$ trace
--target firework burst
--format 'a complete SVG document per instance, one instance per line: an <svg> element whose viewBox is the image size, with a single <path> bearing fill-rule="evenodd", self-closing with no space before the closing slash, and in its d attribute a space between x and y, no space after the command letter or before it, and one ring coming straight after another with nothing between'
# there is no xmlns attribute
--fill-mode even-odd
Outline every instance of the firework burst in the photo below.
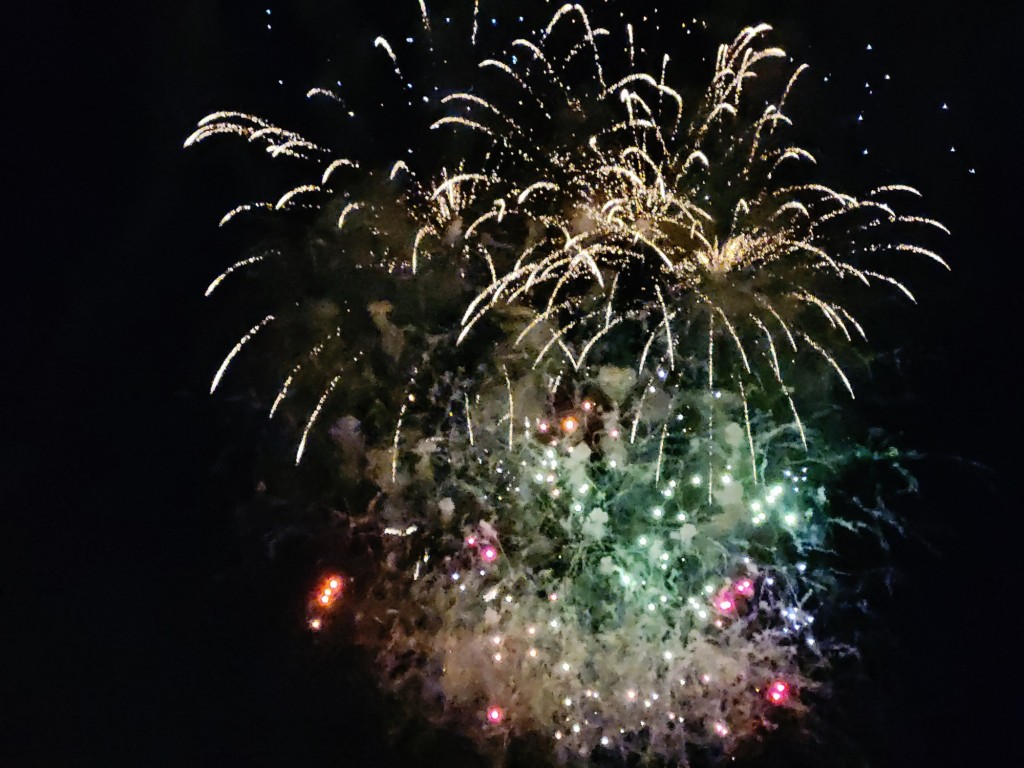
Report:
<svg viewBox="0 0 1024 768"><path fill-rule="evenodd" d="M315 181L288 190L275 202L240 205L224 216L223 225L243 213L313 207L331 216L341 237L356 228L362 238L369 232L377 267L415 276L428 263L436 264L477 292L466 301L455 343L462 344L490 313L524 311L514 341L536 349L535 365L554 354L564 369L577 372L590 361L606 362L610 349L630 349L640 380L657 368L699 358L710 390L719 381L735 388L778 386L802 436L804 429L785 378L787 368L805 351L825 362L853 397L854 389L837 349L866 333L846 305L850 284L887 284L913 300L910 290L882 270L889 254L907 252L946 263L930 249L884 236L902 224L946 229L933 219L897 214L892 200L919 193L905 185L882 186L860 198L809 180L798 166L814 166L812 154L784 140L787 98L806 66L798 66L769 100L765 96L788 54L764 43L769 25L750 26L719 48L708 88L691 103L668 83L669 57L654 74L638 69L631 25L626 31L627 49L615 50L610 31L594 26L582 6L565 4L533 39L515 39L501 57L481 59L474 86L439 98L443 116L425 119L424 130L458 132L457 151L414 170L406 160L395 161L382 179L388 192L359 200L331 193L342 174L363 174L362 189L383 189L372 172L262 118L238 112L217 112L203 119L185 146L225 133L264 145L268 154L315 162L319 167ZM390 43L380 36L374 44L393 64L398 86L412 88ZM423 9L424 36L429 39L429 13ZM639 341L609 344L615 334ZM334 96L315 87L309 97ZM616 63L626 68L612 77Z"/></svg>
<svg viewBox="0 0 1024 768"><path fill-rule="evenodd" d="M460 721L484 745L515 735L545 733L564 759L606 749L681 756L692 744L715 751L770 725L777 706L800 712L827 653L812 631L813 611L834 587L831 573L813 567L836 523L822 484L831 477L822 454L811 460L798 400L828 400L825 386L793 394L796 370L831 371L852 397L854 388L842 364L844 346L867 336L849 304L850 287L884 286L914 297L884 266L893 254L907 253L945 263L938 254L901 236L918 228L946 229L933 219L897 213L896 201L920 194L906 185L887 185L855 197L815 178L816 158L788 140L787 102L804 68L767 42L770 26L751 26L719 48L705 89L672 86L668 55L646 70L631 25L616 33L595 25L581 5L565 4L542 28L446 79L466 85L441 94L432 68L408 66L385 36L371 44L419 121L408 120L415 146L437 141L437 153L396 153L384 163L349 152L342 156L253 114L220 111L201 120L186 147L226 133L262 147L273 157L313 166L310 177L272 201L240 204L220 224L251 216L311 211L316 257L330 300L290 302L251 327L216 370L212 392L240 353L279 328L306 328L308 340L285 369L269 415L302 401L298 464L318 423L339 408L371 423L364 436L350 415L347 464L358 467L379 492L369 507L385 553L375 585L346 584L345 606L359 606L362 639L376 648L390 686L414 695L439 720ZM242 270L289 262L270 251L238 261L209 284L208 296ZM417 10L428 55L442 62L429 7L421 1ZM469 41L474 52L480 35L478 4L474 3ZM314 87L308 97L344 103L334 91ZM309 625L319 632L329 617L319 607Z"/></svg>

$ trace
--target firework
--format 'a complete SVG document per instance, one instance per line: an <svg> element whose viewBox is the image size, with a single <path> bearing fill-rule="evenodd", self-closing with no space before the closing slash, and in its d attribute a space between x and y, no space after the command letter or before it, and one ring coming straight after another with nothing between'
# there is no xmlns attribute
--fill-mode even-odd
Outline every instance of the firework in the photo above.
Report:
<svg viewBox="0 0 1024 768"><path fill-rule="evenodd" d="M443 690L444 704L414 695L415 705L441 720L476 712L484 725L469 732L486 749L497 735L542 732L565 760L601 749L680 755L688 745L724 749L770 723L774 706L801 712L805 705L796 695L770 700L762 691L775 680L803 693L819 687L809 674L823 664L828 645L815 637L813 609L831 582L828 572L802 571L793 564L821 550L827 517L808 465L789 467L790 450L757 424L758 454L766 459L768 482L755 480L744 456L746 445L737 415L739 398L707 398L701 390L676 393L665 407L688 422L706 424L712 408L717 412L715 435L643 429L630 441L627 415L613 401L578 397L572 405L538 411L528 392L544 390L541 374L515 376L516 407L527 415L510 446L505 426L508 404L499 386L480 394L472 442L468 430L445 447L450 471L427 479L417 462L400 461L396 487L382 511L387 519L416 521L433 536L387 537L389 561L400 564L363 607L366 642L388 648L381 659L396 690L420 691L425 667ZM438 500L436 514L409 504L423 492ZM705 486L712 471L715 477L710 501ZM596 381L581 381L581 388L596 391ZM387 619L399 605L400 621ZM485 714L500 707L500 720ZM667 396L668 386L649 398Z"/></svg>
<svg viewBox="0 0 1024 768"><path fill-rule="evenodd" d="M699 347L709 389L717 380L735 387L776 385L790 408L796 429L804 431L785 373L808 353L820 357L853 397L854 388L836 350L866 332L846 305L852 284L889 286L914 299L908 288L882 271L888 253L909 253L946 263L929 248L884 237L901 225L946 229L933 219L896 213L895 199L920 194L906 185L881 186L861 198L828 187L794 166L816 164L811 153L786 141L786 101L805 66L798 66L763 108L765 68L788 57L782 49L763 44L769 25L749 27L719 49L708 88L690 104L667 82L668 56L656 74L637 69L629 26L629 67L613 78L596 41L613 35L593 25L581 6L563 5L535 39L514 39L504 58L483 58L475 87L439 99L448 114L425 121L424 129L463 132L462 152L414 171L406 161L395 161L386 180L407 176L408 184L392 205L324 197L339 169L359 170L360 166L261 118L238 112L217 112L203 119L186 146L223 133L264 145L269 154L318 162L317 184L303 184L286 191L276 202L242 205L225 215L225 222L244 212L338 205L337 228L342 231L361 215L374 233L380 268L417 273L427 261L458 268L463 279L472 265L486 265L475 294L465 305L456 342L461 344L489 314L519 309L527 314L515 342L536 347L536 364L557 353L560 364L576 371L614 346L609 336L625 334L639 378L661 365L673 370ZM386 38L374 41L395 66L400 85L410 87ZM399 232L416 231L408 245L394 231L395 208L406 219ZM626 58L608 42L614 60ZM581 77L579 59L591 62Z"/></svg>
<svg viewBox="0 0 1024 768"><path fill-rule="evenodd" d="M309 181L286 189L275 201L246 203L227 212L220 224L258 215L307 214L322 301L303 296L256 324L232 349L214 376L213 391L248 342L281 329L303 329L307 342L286 366L269 415L295 401L302 413L296 464L307 454L316 425L333 412L348 413L344 459L379 490L369 509L384 551L374 587L345 596L344 606L358 605L357 635L376 650L385 681L439 721L460 723L485 749L511 736L541 733L564 760L602 749L682 757L691 746L721 751L767 727L778 710L800 711L831 651L814 633L814 612L836 586L832 573L817 565L833 527L861 525L834 512L825 488L841 458L811 444L798 401L831 402L822 369L854 395L843 349L867 335L851 310L852 287L886 286L914 300L909 288L886 272L885 260L901 253L946 262L902 233L945 227L930 218L897 213L896 201L920 195L906 185L886 185L856 196L821 182L813 155L788 140L788 99L803 71L768 41L769 25L750 26L719 48L704 90L672 86L668 55L646 71L632 24L616 32L595 25L581 5L565 4L539 30L479 59L460 90L442 94L381 35L371 45L420 119L407 121L414 146L442 137L443 150L372 161L348 146L344 157L253 114L220 111L201 120L186 147L226 134L263 147L272 157L310 165ZM290 263L270 251L237 261L210 284L208 295L238 271ZM416 4L428 52L441 61L429 6ZM479 3L473 3L469 42L480 44ZM314 87L307 96L342 103L337 93ZM793 392L798 371L820 383ZM319 607L308 621L318 632L328 617ZM322 608L336 593L320 592Z"/></svg>

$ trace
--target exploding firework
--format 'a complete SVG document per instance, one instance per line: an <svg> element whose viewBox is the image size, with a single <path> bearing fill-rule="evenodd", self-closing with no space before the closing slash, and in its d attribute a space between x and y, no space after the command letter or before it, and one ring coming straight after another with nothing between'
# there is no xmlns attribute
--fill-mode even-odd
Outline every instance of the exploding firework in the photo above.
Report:
<svg viewBox="0 0 1024 768"><path fill-rule="evenodd" d="M900 251L946 263L935 252L902 237L915 228L945 229L933 219L897 213L893 200L919 194L906 185L887 185L857 197L816 180L813 155L787 140L787 101L804 67L788 71L786 52L765 42L771 27L750 26L719 48L705 90L672 87L667 55L647 72L631 25L616 33L595 25L581 5L565 4L539 30L455 76L469 83L440 93L431 68L406 67L386 37L372 41L421 119L407 122L414 146L446 136L438 152L395 156L383 166L350 150L344 157L255 115L220 111L201 120L187 147L221 134L237 135L279 157L315 166L315 176L269 202L243 204L226 213L220 224L260 213L310 212L318 302L307 295L258 321L235 345L213 377L214 391L242 349L276 325L304 329L308 342L286 367L269 415L296 401L303 410L296 464L325 412L352 413L331 429L347 465L376 488L369 516L385 550L373 585L347 590L342 608L358 606L357 637L376 649L386 683L439 721L459 723L484 746L539 732L564 760L604 750L683 758L690 747L723 750L771 725L774 711L802 711L830 652L814 631L814 612L835 585L832 573L816 564L835 525L848 526L825 491L840 458L820 446L812 456L798 400L829 401L829 386L793 392L795 372L828 370L853 394L841 350L865 332L849 307L851 288L881 284L914 298L879 262ZM262 252L236 263L210 283L209 295L239 271L293 262ZM331 573L310 614L310 628L320 631L335 597ZM435 54L436 31L426 4L419 2L423 42ZM479 42L478 4L474 4L469 42ZM314 87L308 96L343 102L333 91Z"/></svg>
<svg viewBox="0 0 1024 768"><path fill-rule="evenodd" d="M614 78L597 42L613 35L593 25L582 6L566 4L534 39L514 39L503 58L483 58L473 87L435 99L446 115L424 118L424 130L457 132L456 151L415 170L404 159L394 162L385 178L389 201L370 171L361 184L367 199L330 195L342 173L359 173L359 161L336 156L300 136L252 115L223 111L204 118L186 146L225 132L263 143L270 154L317 162L317 180L286 191L275 203L245 204L227 213L222 224L245 212L317 206L360 244L369 237L377 268L414 275L433 262L475 292L463 309L456 344L462 344L485 317L498 312L518 318L515 344L533 344L536 365L555 354L562 369L577 372L590 361L609 362L614 350L644 378L660 367L706 378L709 390L718 382L743 391L778 387L804 440L804 429L785 377L787 369L806 364L801 352L820 357L852 396L855 391L835 349L866 333L846 305L852 284L890 286L914 300L909 288L882 271L890 253L909 252L946 264L936 252L899 238L904 226L946 228L930 218L896 213L893 199L920 194L907 185L882 185L861 198L828 187L791 166L816 164L811 153L786 141L786 100L805 66L783 79L774 99L765 99L764 69L788 58L782 49L761 44L771 27L751 26L719 48L709 87L691 104L667 83L668 56L654 75L638 68L632 25L626 28L627 48L611 57L627 67ZM393 63L398 86L412 88L389 41L379 36L374 43ZM268 317L236 345L215 378L214 388L240 347L273 318ZM232 271L256 261L250 257L216 279L211 291ZM286 396L294 378L289 375L271 410ZM423 13L424 35L430 36L429 14ZM331 95L323 89L311 89L309 96Z"/></svg>

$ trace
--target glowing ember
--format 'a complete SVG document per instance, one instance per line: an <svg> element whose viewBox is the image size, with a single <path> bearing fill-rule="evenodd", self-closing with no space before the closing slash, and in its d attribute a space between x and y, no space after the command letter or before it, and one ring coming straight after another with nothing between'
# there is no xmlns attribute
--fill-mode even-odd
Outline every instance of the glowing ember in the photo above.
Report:
<svg viewBox="0 0 1024 768"><path fill-rule="evenodd" d="M340 576L332 575L325 578L322 582L316 597L316 603L323 607L328 607L341 597L343 591L344 583ZM320 626L312 627L311 621L311 627L318 630Z"/></svg>
<svg viewBox="0 0 1024 768"><path fill-rule="evenodd" d="M768 689L766 697L770 703L777 705L783 704L788 700L790 692L790 687L787 682L779 681L775 681Z"/></svg>
<svg viewBox="0 0 1024 768"><path fill-rule="evenodd" d="M504 718L504 712L502 708L496 706L492 706L487 711L487 720L493 724L498 724L502 722Z"/></svg>
<svg viewBox="0 0 1024 768"><path fill-rule="evenodd" d="M481 558L488 563L493 563L497 559L498 555L497 549L494 546L488 545L481 550Z"/></svg>

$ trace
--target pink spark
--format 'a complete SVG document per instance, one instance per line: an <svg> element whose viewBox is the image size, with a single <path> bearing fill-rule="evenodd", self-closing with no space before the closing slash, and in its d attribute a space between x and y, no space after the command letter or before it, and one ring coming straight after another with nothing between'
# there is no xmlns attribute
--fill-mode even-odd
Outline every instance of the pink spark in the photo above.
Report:
<svg viewBox="0 0 1024 768"><path fill-rule="evenodd" d="M752 597L754 593L754 589L753 582L748 578L743 578L734 584L734 588L737 594L746 597Z"/></svg>
<svg viewBox="0 0 1024 768"><path fill-rule="evenodd" d="M769 702L776 705L780 705L785 703L789 697L790 692L790 688L789 684L783 681L776 681L769 686L766 696Z"/></svg>

